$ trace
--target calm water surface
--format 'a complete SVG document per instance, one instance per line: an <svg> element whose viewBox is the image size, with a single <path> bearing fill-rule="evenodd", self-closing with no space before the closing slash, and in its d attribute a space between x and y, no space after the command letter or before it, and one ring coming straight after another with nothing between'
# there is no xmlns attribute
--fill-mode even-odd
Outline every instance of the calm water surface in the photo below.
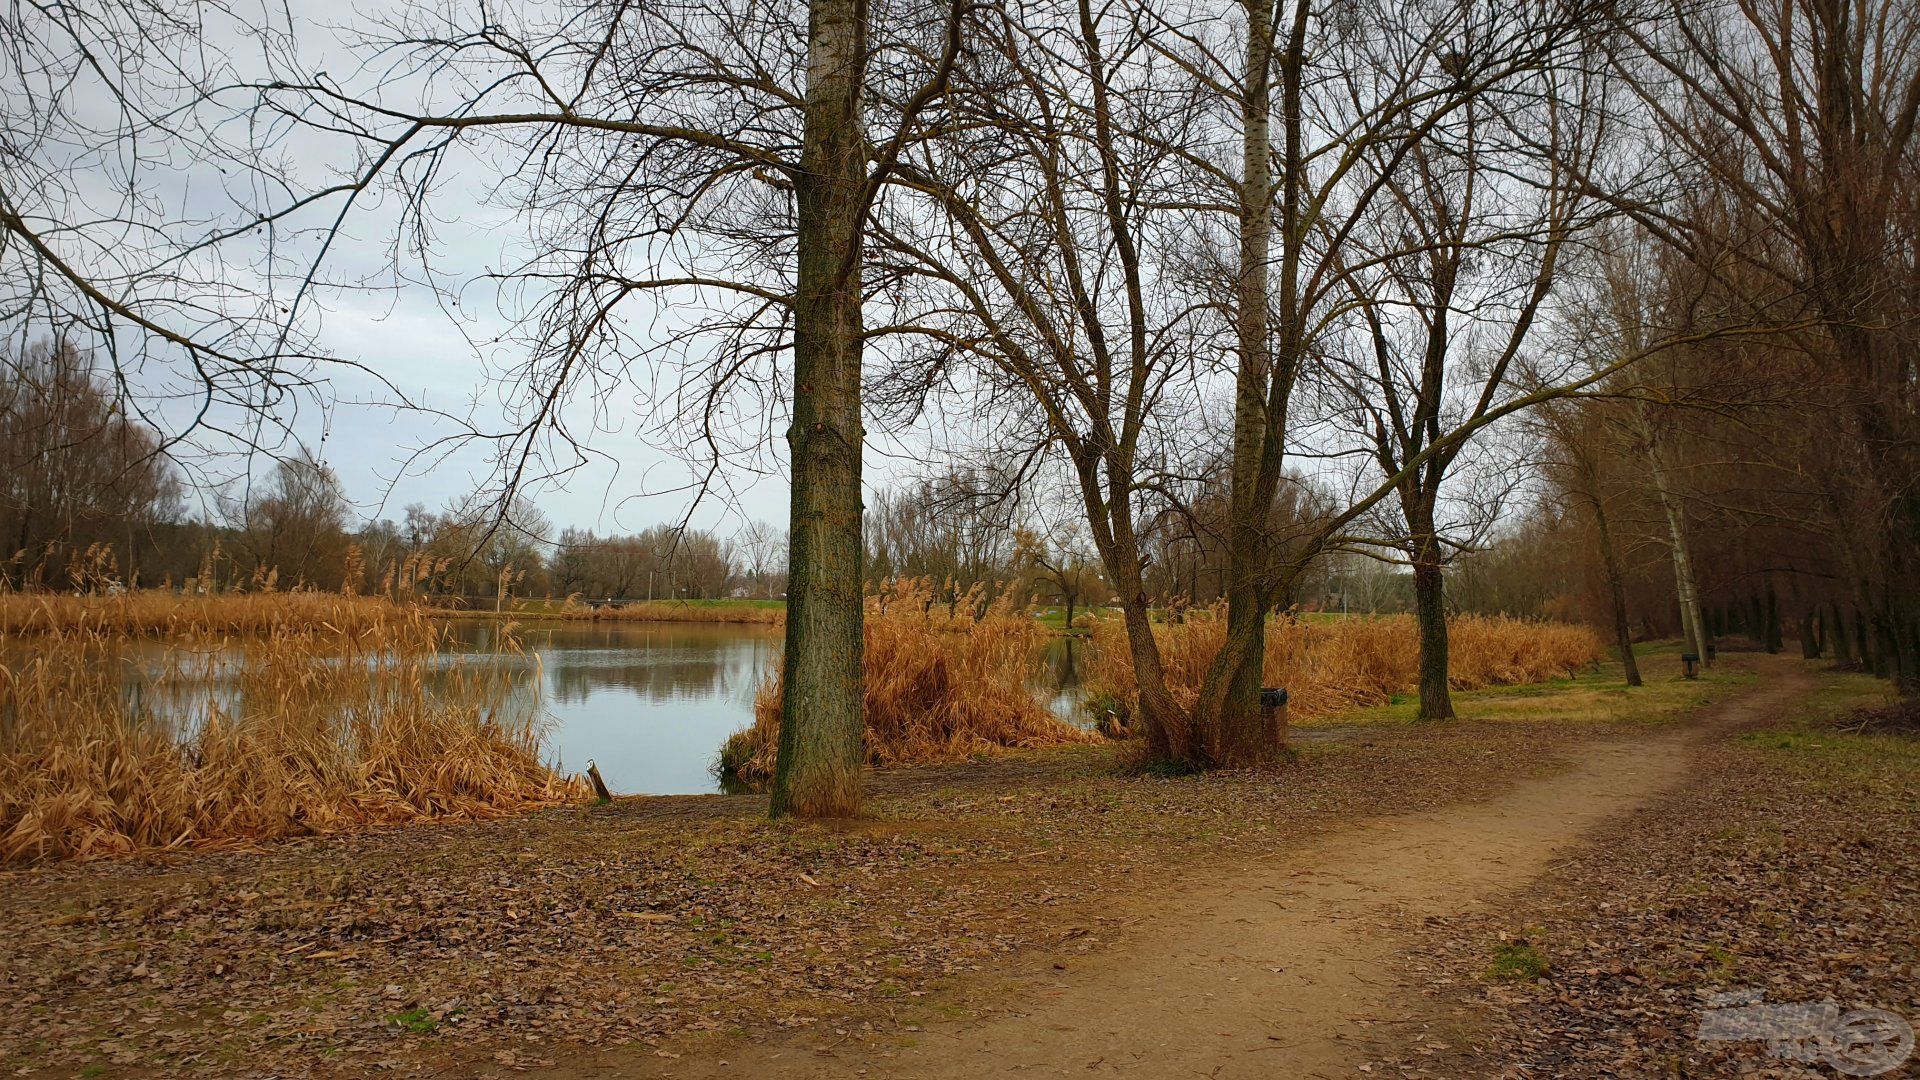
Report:
<svg viewBox="0 0 1920 1080"><path fill-rule="evenodd" d="M497 624L475 620L450 623L454 647L441 663L452 666L486 659L498 664L516 681L507 707L550 716L547 753L564 772L583 772L593 761L612 790L619 794L701 794L722 790L713 768L724 739L751 724L753 701L762 679L772 673L782 648L782 631L776 627L739 624L535 622L516 625L518 650L504 643ZM200 653L168 647L173 666L187 677L155 681L159 649L130 651L126 690L150 714L189 724L215 706L232 715L245 710L232 666L238 655L222 648ZM1080 722L1080 657L1087 645L1072 638L1053 638L1032 691L1064 719Z"/></svg>
<svg viewBox="0 0 1920 1080"><path fill-rule="evenodd" d="M687 794L719 791L712 767L724 738L751 723L753 700L760 680L781 653L781 631L776 627L702 624L609 624L521 624L515 632L524 649L538 659L540 704L555 719L548 745L563 771L584 771L591 759L615 793ZM458 623L455 640L475 652L496 652L499 629L489 623Z"/></svg>
<svg viewBox="0 0 1920 1080"><path fill-rule="evenodd" d="M555 721L550 738L551 751L564 771L584 771L589 760L596 762L609 787L619 794L694 794L720 791L712 766L726 737L751 723L754 694L781 652L782 632L778 627L687 623L576 623L520 624L515 633L526 651L538 660L540 702ZM1063 637L1052 641L1036 694L1065 718L1078 715L1078 642ZM498 651L498 628L491 623L458 623L454 635L462 647L480 654Z"/></svg>

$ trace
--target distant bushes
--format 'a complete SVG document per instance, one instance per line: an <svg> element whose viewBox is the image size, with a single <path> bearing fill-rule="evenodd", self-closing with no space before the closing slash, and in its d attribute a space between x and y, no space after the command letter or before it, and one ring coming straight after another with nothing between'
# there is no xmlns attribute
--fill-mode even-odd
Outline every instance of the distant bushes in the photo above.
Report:
<svg viewBox="0 0 1920 1080"><path fill-rule="evenodd" d="M785 618L785 602L758 600L657 600L636 602L617 606L592 607L576 602L567 604L562 617L614 622L694 622L738 624L781 625Z"/></svg>
<svg viewBox="0 0 1920 1080"><path fill-rule="evenodd" d="M1326 716L1340 711L1383 704L1417 687L1419 646L1415 619L1406 615L1323 619L1271 619L1267 629L1263 683L1289 689L1291 717L1296 721ZM1603 657L1603 645L1593 630L1581 625L1488 616L1464 616L1449 621L1450 684L1458 690L1535 682L1569 675ZM1221 613L1201 611L1181 622L1154 625L1170 689L1180 704L1192 704L1209 665L1225 641L1225 621ZM1108 619L1095 622L1085 685L1089 698L1106 702L1109 709L1130 710L1138 695L1122 623Z"/></svg>
<svg viewBox="0 0 1920 1080"><path fill-rule="evenodd" d="M976 753L997 748L1049 746L1091 741L1090 733L1056 718L1032 692L1049 631L1004 596L993 600L978 588L953 600L937 599L930 580L892 581L868 596L865 635L865 706L867 759L878 766L962 760ZM780 694L778 666L769 671L756 700L754 724L728 740L719 763L723 774L754 781L771 778L777 753Z"/></svg>
<svg viewBox="0 0 1920 1080"><path fill-rule="evenodd" d="M305 593L187 600L171 615L145 595L95 601L82 610L48 597L23 621L17 595L2 605L12 627L25 620L37 635L23 643L14 631L0 632L0 863L260 841L367 825L446 817L492 816L583 797L576 784L557 776L542 763L544 727L535 708L514 698L511 659L454 662L443 654L441 625L379 603ZM164 630L166 641L146 641L130 633Z"/></svg>

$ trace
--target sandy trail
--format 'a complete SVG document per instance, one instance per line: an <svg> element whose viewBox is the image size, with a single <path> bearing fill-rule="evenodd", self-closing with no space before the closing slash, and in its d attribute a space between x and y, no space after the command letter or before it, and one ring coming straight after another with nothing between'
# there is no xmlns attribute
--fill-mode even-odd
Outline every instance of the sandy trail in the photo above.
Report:
<svg viewBox="0 0 1920 1080"><path fill-rule="evenodd" d="M1705 734L1752 719L1773 717L1809 684L1796 665L1764 663L1762 685L1668 729L1589 744L1570 770L1521 782L1492 801L1358 823L1266 860L1222 869L1217 882L1157 901L1129 942L1078 959L983 1019L933 1022L907 1038L871 1043L847 1040L822 1053L820 1036L738 1047L703 1058L607 1057L571 1064L574 1075L978 1078L998 1076L1273 1077L1356 1076L1364 1042L1394 1023L1419 1024L1394 963L1427 918L1463 911L1527 882L1606 818L1629 811L1684 780L1690 765L1689 746Z"/></svg>

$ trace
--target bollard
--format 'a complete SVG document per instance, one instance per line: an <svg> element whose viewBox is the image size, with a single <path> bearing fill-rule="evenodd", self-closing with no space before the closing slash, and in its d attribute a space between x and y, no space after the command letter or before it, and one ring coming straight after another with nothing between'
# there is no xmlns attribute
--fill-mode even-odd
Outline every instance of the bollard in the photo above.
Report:
<svg viewBox="0 0 1920 1080"><path fill-rule="evenodd" d="M1681 658L1683 665L1683 677L1687 679L1693 679L1697 677L1699 658L1696 653L1682 653Z"/></svg>
<svg viewBox="0 0 1920 1080"><path fill-rule="evenodd" d="M1273 736L1275 746L1284 747L1287 743L1289 693L1285 688L1261 688L1261 706L1263 719Z"/></svg>

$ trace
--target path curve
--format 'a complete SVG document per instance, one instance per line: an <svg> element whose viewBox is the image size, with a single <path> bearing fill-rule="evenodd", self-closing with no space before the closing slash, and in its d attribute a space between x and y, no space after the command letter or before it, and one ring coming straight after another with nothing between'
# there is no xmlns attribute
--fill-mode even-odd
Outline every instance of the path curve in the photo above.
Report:
<svg viewBox="0 0 1920 1080"><path fill-rule="evenodd" d="M1271 1077L1355 1076L1363 1042L1379 1037L1380 1025L1411 1022L1394 964L1428 917L1459 913L1524 884L1606 819L1632 810L1686 778L1693 744L1711 732L1776 716L1811 684L1798 665L1762 660L1762 685L1671 728L1586 744L1571 769L1519 783L1493 800L1356 823L1264 861L1221 870L1219 884L1167 899L1128 944L1086 957L987 1019L928 1023L909 1046L846 1044L825 1052L794 1042L743 1047L705 1059L601 1061L585 1072L606 1076L741 1077L884 1077L962 1080L996 1076Z"/></svg>

